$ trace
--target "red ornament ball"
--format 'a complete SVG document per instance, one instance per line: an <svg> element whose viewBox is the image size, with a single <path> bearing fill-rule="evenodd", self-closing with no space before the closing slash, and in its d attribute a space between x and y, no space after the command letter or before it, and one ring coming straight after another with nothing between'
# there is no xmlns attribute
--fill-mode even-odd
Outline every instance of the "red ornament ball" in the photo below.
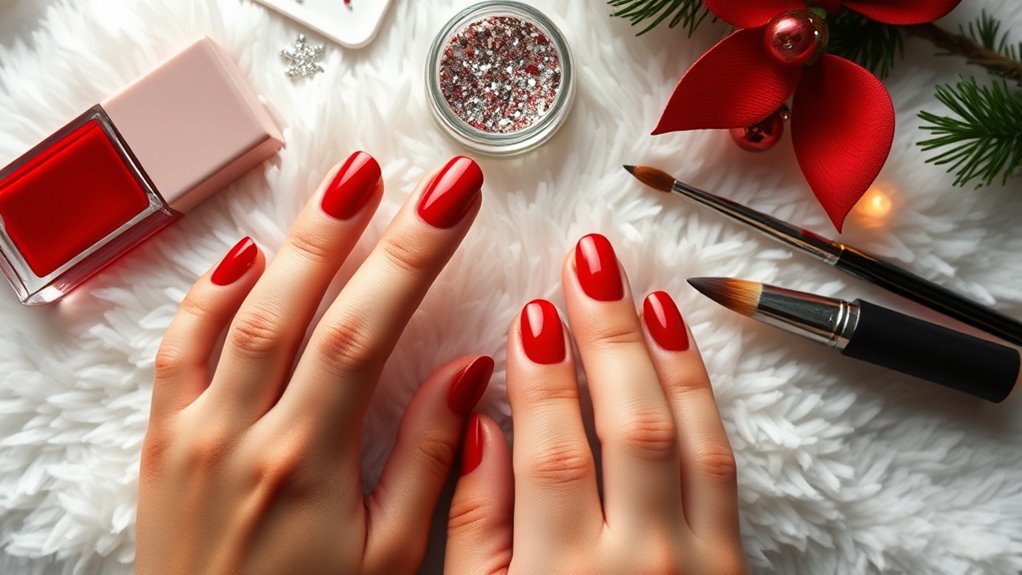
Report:
<svg viewBox="0 0 1022 575"><path fill-rule="evenodd" d="M773 58L782 63L793 65L802 65L807 63L817 54L821 47L819 42L820 32L818 28L822 23L822 19L810 10L806 9L799 9L785 12L774 17L766 26L764 39L767 51Z"/></svg>
<svg viewBox="0 0 1022 575"><path fill-rule="evenodd" d="M774 147L780 140L784 132L784 127L788 114L788 107L783 107L764 120L750 127L744 128L735 128L730 130L730 135L737 145L744 150L751 152L764 152Z"/></svg>

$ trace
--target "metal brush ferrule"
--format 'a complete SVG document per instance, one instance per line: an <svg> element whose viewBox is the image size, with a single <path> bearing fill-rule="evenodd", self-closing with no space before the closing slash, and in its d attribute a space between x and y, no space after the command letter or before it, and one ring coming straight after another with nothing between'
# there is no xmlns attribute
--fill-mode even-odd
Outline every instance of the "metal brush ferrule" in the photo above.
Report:
<svg viewBox="0 0 1022 575"><path fill-rule="evenodd" d="M842 245L803 229L728 199L691 186L676 180L673 187L676 192L698 203L716 210L779 241L812 254L830 265L836 265L844 249Z"/></svg>
<svg viewBox="0 0 1022 575"><path fill-rule="evenodd" d="M798 334L842 351L847 346L858 324L860 308L857 304L836 299L764 285L757 310L752 317L761 321L789 332Z"/></svg>

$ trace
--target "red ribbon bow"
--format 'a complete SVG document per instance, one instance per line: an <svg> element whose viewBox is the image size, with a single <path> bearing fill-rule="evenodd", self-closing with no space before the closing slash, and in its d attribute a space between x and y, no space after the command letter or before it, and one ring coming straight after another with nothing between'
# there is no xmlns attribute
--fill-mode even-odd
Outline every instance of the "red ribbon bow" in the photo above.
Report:
<svg viewBox="0 0 1022 575"><path fill-rule="evenodd" d="M680 80L653 134L684 130L745 128L760 123L774 113L794 94L791 109L791 138L802 173L839 232L847 215L875 180L890 153L895 129L894 109L889 95L879 80L867 70L844 58L824 53L813 65L786 64L771 56L765 48L764 33L771 19L788 11L807 8L805 0L704 0L705 5L719 18L739 28L700 58ZM834 13L842 6L877 21L895 25L919 24L940 18L956 7L961 0L818 0L812 3Z"/></svg>

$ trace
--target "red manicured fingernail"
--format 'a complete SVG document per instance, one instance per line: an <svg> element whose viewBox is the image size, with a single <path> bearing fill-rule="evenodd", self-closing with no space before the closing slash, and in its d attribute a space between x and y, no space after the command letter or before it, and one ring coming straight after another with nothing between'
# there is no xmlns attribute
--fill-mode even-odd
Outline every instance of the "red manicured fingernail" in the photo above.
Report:
<svg viewBox="0 0 1022 575"><path fill-rule="evenodd" d="M678 308L670 296L666 292L659 291L650 294L644 302L643 319L651 335L658 345L668 351L686 351L690 344L686 326Z"/></svg>
<svg viewBox="0 0 1022 575"><path fill-rule="evenodd" d="M584 237L579 241L576 247L576 270L580 284L587 295L592 298L599 301L619 301L624 295L623 284L616 256L612 246L607 238L598 234L592 234Z"/></svg>
<svg viewBox="0 0 1022 575"><path fill-rule="evenodd" d="M381 177L381 170L377 161L367 153L359 151L351 155L339 170L325 192L321 204L323 211L332 217L342 220L350 219L359 213L366 205L372 196Z"/></svg>
<svg viewBox="0 0 1022 575"><path fill-rule="evenodd" d="M555 307L549 302L545 300L534 300L525 306L521 315L521 333L524 350L529 359L536 363L549 365L559 363L565 360L566 353L562 323Z"/></svg>
<svg viewBox="0 0 1022 575"><path fill-rule="evenodd" d="M488 384L494 369L494 360L488 356L480 356L459 372L455 378L448 395L448 406L455 413L462 416L468 416L480 400Z"/></svg>
<svg viewBox="0 0 1022 575"><path fill-rule="evenodd" d="M259 251L251 237L245 237L229 251L212 274L211 280L215 285L226 286L238 281L254 264Z"/></svg>
<svg viewBox="0 0 1022 575"><path fill-rule="evenodd" d="M483 454L484 438L484 432L481 418L477 415L473 414L468 423L462 453L460 476L464 476L475 470L481 463Z"/></svg>
<svg viewBox="0 0 1022 575"><path fill-rule="evenodd" d="M443 229L451 228L459 223L469 210L476 196L480 193L484 178L480 167L473 159L463 156L459 156L450 160L429 185L423 195L418 207L419 214L426 222L435 227Z"/></svg>

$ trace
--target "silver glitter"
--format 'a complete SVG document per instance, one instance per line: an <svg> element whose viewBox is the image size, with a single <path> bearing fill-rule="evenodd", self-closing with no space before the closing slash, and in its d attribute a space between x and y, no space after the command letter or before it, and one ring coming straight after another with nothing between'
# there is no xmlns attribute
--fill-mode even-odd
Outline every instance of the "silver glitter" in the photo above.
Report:
<svg viewBox="0 0 1022 575"><path fill-rule="evenodd" d="M325 46L310 46L304 34L299 34L296 40L294 51L283 49L280 53L282 58L287 62L288 66L286 73L287 77L293 80L302 77L309 78L325 71L323 67L318 63L325 55Z"/></svg>
<svg viewBox="0 0 1022 575"><path fill-rule="evenodd" d="M561 62L554 43L546 33L530 22L514 16L487 16L464 26L453 34L443 51L439 65L440 90L447 104L457 117L477 129L487 133L502 134L517 133L532 127L549 113L561 90Z"/></svg>

